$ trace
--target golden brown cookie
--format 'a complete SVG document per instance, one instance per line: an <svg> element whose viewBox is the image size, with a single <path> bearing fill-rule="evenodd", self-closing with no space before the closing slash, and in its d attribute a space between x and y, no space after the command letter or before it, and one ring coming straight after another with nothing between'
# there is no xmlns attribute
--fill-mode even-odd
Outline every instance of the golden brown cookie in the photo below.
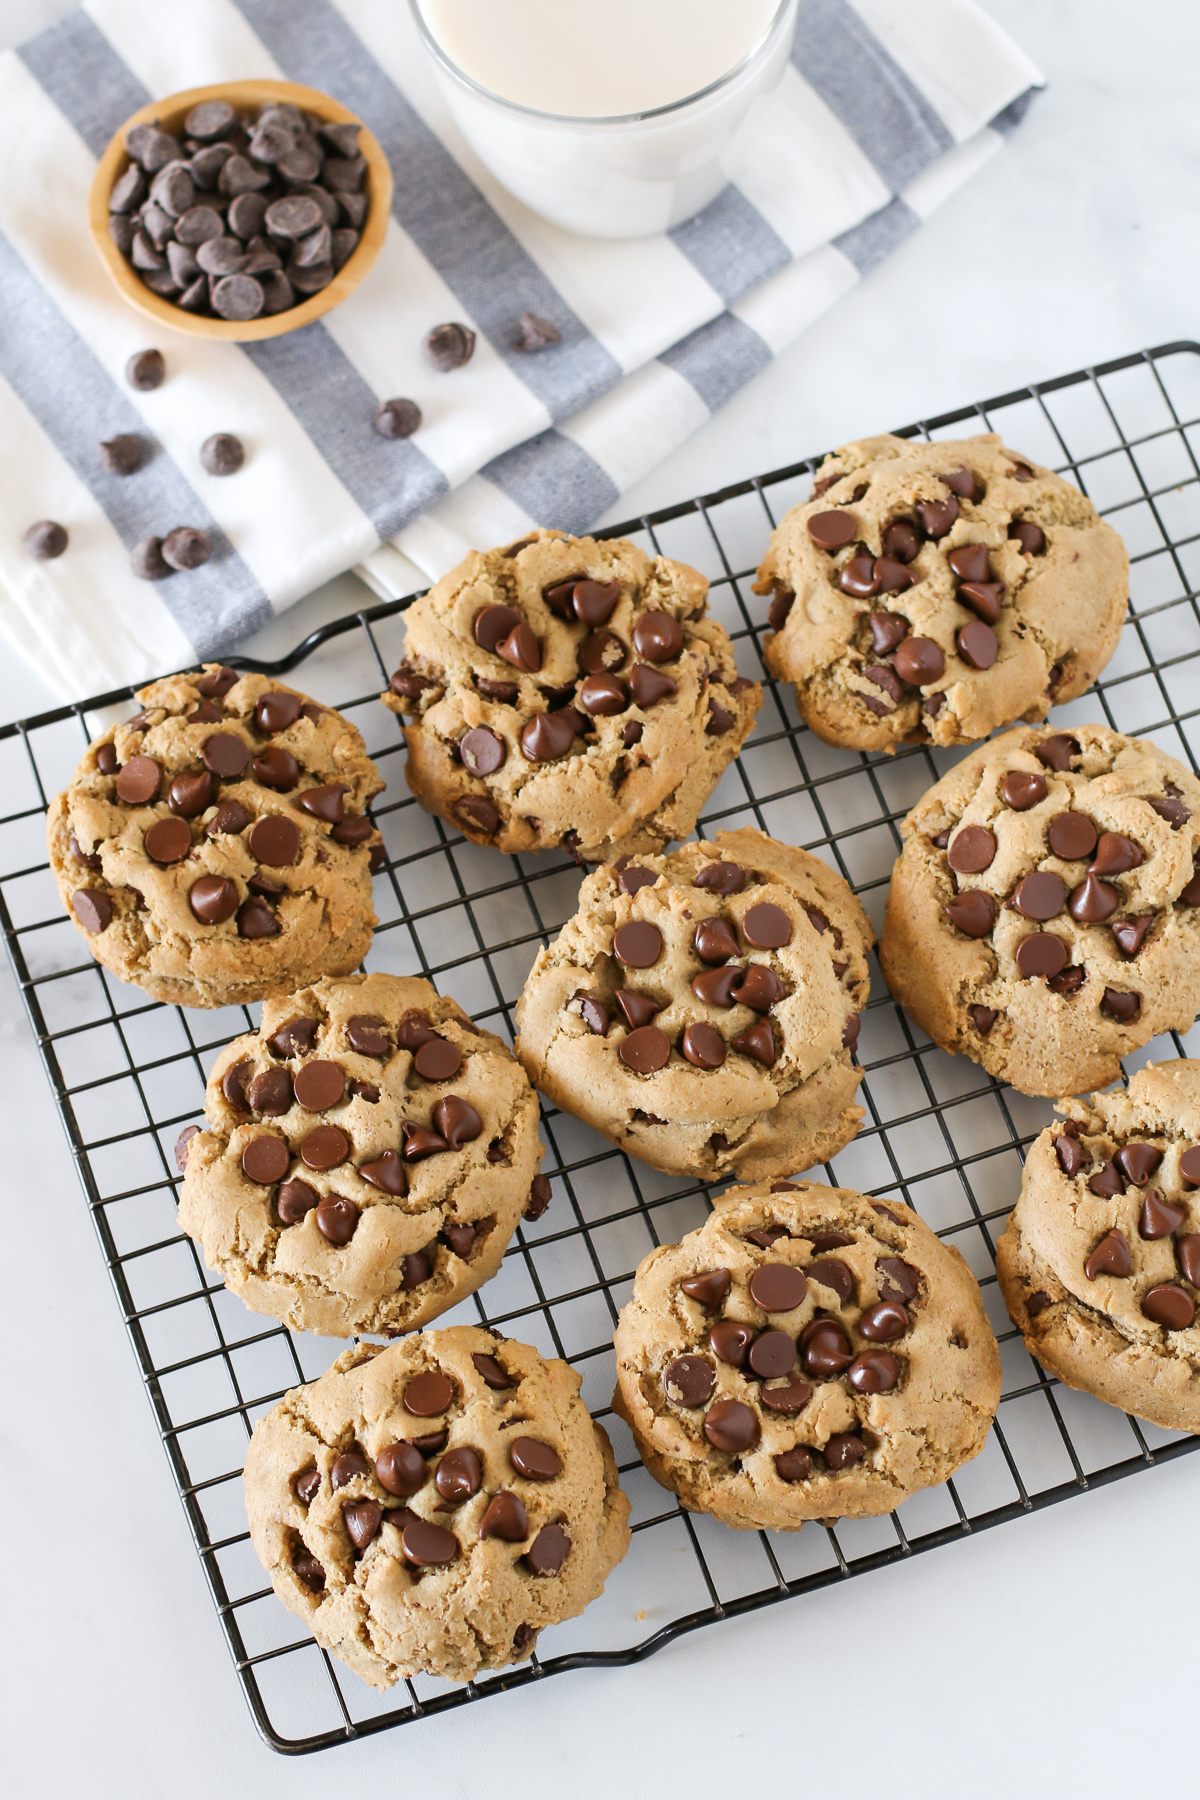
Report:
<svg viewBox="0 0 1200 1800"><path fill-rule="evenodd" d="M291 1391L254 1428L244 1473L251 1539L280 1599L309 1626L317 1642L379 1690L422 1672L459 1681L529 1658L542 1629L584 1611L629 1547L628 1508L607 1436L579 1399L580 1377L566 1364L482 1329L464 1327L416 1334L387 1349L365 1344L344 1352L321 1379Z"/></svg>
<svg viewBox="0 0 1200 1800"><path fill-rule="evenodd" d="M768 1177L810 1166L835 1154L853 1136L863 1115L853 1098L862 1076L851 1058L870 984L866 958L873 937L865 914L845 882L819 859L748 828L634 862L620 860L593 873L581 885L578 910L553 944L540 952L517 1007L518 1053L533 1083L551 1099L653 1167L708 1179Z"/></svg>
<svg viewBox="0 0 1200 1800"><path fill-rule="evenodd" d="M847 445L823 462L811 499L788 513L774 532L754 591L773 594L764 658L777 677L793 682L804 721L825 741L850 748L892 751L902 740L954 744L986 737L996 726L1020 718L1033 721L1089 688L1116 648L1126 609L1129 563L1123 543L1084 496L1055 474L1007 450L996 435L926 444L884 435Z"/></svg>
<svg viewBox="0 0 1200 1800"><path fill-rule="evenodd" d="M676 1244L657 1248L641 1263L615 1335L618 1384L613 1407L629 1424L646 1467L691 1510L707 1512L737 1528L798 1529L805 1520L888 1513L916 1490L944 1481L981 1450L1001 1395L1000 1357L978 1287L964 1261L904 1205L814 1183L777 1182L728 1190L705 1225Z"/></svg>
<svg viewBox="0 0 1200 1800"><path fill-rule="evenodd" d="M1068 732L1021 726L971 753L925 795L902 824L903 850L893 872L879 962L894 996L942 1049L966 1054L1025 1093L1055 1096L1105 1084L1120 1073L1120 1059L1164 1031L1191 1029L1200 1001L1200 779L1151 743L1095 726L1075 726Z"/></svg>
<svg viewBox="0 0 1200 1800"><path fill-rule="evenodd" d="M997 1248L997 1272L1004 1299L1031 1355L1065 1383L1169 1429L1200 1431L1200 1331L1195 1318L1200 1285L1200 1061L1182 1060L1146 1066L1125 1089L1059 1104L1066 1123L1044 1129L1029 1151L1018 1203Z"/></svg>
<svg viewBox="0 0 1200 1800"><path fill-rule="evenodd" d="M707 581L693 569L660 557L652 559L624 539L601 542L540 530L510 549L473 554L407 610L404 659L382 701L408 717L406 779L422 805L477 841L512 853L565 844L579 860L595 861L624 852L659 849L693 831L700 809L751 730L762 689L737 674L731 641L722 626L706 617Z"/></svg>
<svg viewBox="0 0 1200 1800"><path fill-rule="evenodd" d="M230 1043L214 1064L206 1092L207 1129L181 1143L180 1226L201 1246L207 1263L252 1310L273 1315L293 1327L341 1337L364 1332L398 1336L447 1311L493 1275L526 1207L544 1208L549 1186L539 1175L538 1099L503 1040L475 1026L462 1009L423 980L373 973L326 981L264 1003L261 1030Z"/></svg>
<svg viewBox="0 0 1200 1800"><path fill-rule="evenodd" d="M47 828L51 864L63 903L97 960L159 1001L203 1008L250 1002L356 966L368 950L374 923L370 874L383 845L365 806L384 786L357 730L336 712L265 676L209 665L203 671L162 679L139 691L142 712L92 742L68 787L50 805Z"/></svg>

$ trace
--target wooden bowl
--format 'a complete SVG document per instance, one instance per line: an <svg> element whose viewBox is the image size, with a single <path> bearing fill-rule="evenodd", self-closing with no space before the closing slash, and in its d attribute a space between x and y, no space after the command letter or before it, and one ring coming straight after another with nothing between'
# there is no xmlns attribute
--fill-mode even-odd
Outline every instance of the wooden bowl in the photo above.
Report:
<svg viewBox="0 0 1200 1800"><path fill-rule="evenodd" d="M184 116L198 103L221 99L243 112L270 103L290 103L331 123L360 123L353 114L333 98L304 85L270 80L246 80L187 90L147 105L129 117L113 137L98 164L89 195L89 225L94 244L117 288L134 307L160 324L194 336L235 341L261 340L289 333L320 318L347 297L371 270L383 243L391 205L393 183L389 163L374 136L361 123L358 145L367 163L365 187L369 205L357 248L327 286L284 313L245 322L191 314L149 289L113 241L108 229L110 193L131 160L124 146L126 132L134 125L151 122L172 133L181 129Z"/></svg>

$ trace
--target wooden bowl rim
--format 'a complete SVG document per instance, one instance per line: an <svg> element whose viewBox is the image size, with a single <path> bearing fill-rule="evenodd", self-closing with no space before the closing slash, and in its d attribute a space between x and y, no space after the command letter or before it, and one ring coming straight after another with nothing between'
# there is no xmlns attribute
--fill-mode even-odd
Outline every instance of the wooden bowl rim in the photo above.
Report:
<svg viewBox="0 0 1200 1800"><path fill-rule="evenodd" d="M390 214L393 184L390 166L377 140L360 118L334 98L302 84L263 79L220 83L182 91L152 102L131 114L114 134L97 165L89 193L88 214L91 237L109 274L126 300L156 322L191 335L235 342L257 341L283 335L316 321L347 297L369 273L382 247ZM359 147L367 162L368 211L356 250L328 286L287 312L248 321L228 321L189 313L148 289L114 242L108 229L110 193L131 161L123 142L130 127L142 123L169 125L201 102L220 98L242 108L271 101L288 102L334 123L354 123L360 126Z"/></svg>

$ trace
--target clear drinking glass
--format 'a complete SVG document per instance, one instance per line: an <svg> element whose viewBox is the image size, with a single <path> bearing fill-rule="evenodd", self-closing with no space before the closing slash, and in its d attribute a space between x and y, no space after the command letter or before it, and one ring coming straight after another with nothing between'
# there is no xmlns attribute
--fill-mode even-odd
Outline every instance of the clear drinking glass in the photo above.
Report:
<svg viewBox="0 0 1200 1800"><path fill-rule="evenodd" d="M494 94L455 65L438 42L423 16L420 0L408 2L453 116L475 153L502 185L536 212L569 230L601 238L639 237L666 230L703 210L727 184L737 138L754 104L779 82L790 52L798 0L782 0L761 40L732 68L700 91L654 110L618 116L575 118L533 110Z"/></svg>

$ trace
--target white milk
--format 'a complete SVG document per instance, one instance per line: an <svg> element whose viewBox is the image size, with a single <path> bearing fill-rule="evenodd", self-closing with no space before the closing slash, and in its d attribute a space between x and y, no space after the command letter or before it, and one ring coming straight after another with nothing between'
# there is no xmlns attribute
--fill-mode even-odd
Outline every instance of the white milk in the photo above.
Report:
<svg viewBox="0 0 1200 1800"><path fill-rule="evenodd" d="M640 236L670 228L702 210L727 183L740 129L753 103L779 80L790 51L797 0L410 0L456 122L479 157L503 185L538 213L571 230L604 237Z"/></svg>
<svg viewBox="0 0 1200 1800"><path fill-rule="evenodd" d="M740 63L765 38L780 0L505 0L421 0L421 9L430 30L453 64L489 92L529 109L572 117L602 118L651 111L696 94Z"/></svg>

